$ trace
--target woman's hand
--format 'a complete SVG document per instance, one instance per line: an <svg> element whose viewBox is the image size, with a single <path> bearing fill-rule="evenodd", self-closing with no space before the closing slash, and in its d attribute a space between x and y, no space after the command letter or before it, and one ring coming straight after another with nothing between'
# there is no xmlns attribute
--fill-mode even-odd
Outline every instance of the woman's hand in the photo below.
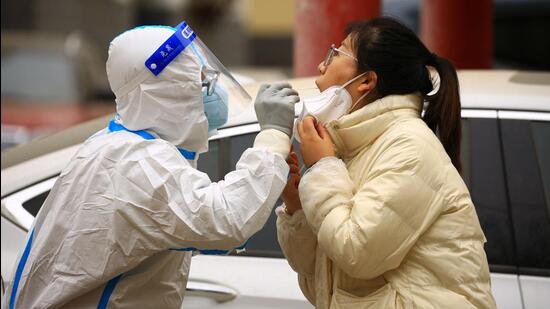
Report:
<svg viewBox="0 0 550 309"><path fill-rule="evenodd" d="M289 215L293 215L294 212L302 208L298 192L298 186L301 178L298 160L297 154L294 151L292 146L288 157L286 161L288 163L290 170L290 174L286 185L283 191L282 196L283 201L285 204L285 210Z"/></svg>
<svg viewBox="0 0 550 309"><path fill-rule="evenodd" d="M335 156L335 152L333 143L325 127L318 122L313 116L307 116L303 121L298 124L298 132L300 136L301 144L300 150L305 164L308 168L320 160L325 157Z"/></svg>

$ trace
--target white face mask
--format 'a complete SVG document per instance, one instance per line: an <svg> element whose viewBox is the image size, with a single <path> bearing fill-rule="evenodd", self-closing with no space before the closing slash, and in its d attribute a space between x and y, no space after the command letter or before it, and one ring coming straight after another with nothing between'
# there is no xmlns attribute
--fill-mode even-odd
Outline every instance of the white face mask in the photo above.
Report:
<svg viewBox="0 0 550 309"><path fill-rule="evenodd" d="M357 101L352 104L352 99L350 93L344 88L362 76L367 73L363 73L346 82L343 86L331 86L319 94L308 98L304 98L302 111L295 123L293 136L299 143L300 140L297 128L297 123L302 121L308 115L315 117L317 121L324 125L345 115L350 112L352 108L368 94L368 92L361 96Z"/></svg>

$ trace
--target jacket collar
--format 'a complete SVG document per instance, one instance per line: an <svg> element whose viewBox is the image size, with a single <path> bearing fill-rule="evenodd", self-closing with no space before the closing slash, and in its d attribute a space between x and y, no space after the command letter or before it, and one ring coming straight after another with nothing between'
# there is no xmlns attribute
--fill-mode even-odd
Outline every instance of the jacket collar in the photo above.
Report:
<svg viewBox="0 0 550 309"><path fill-rule="evenodd" d="M357 155L359 151L373 143L376 139L399 119L408 118L420 118L420 114L422 106L422 99L420 93L413 93L405 95L393 95L387 96L373 102L354 112L329 123L327 127L339 154L343 158L349 158Z"/></svg>

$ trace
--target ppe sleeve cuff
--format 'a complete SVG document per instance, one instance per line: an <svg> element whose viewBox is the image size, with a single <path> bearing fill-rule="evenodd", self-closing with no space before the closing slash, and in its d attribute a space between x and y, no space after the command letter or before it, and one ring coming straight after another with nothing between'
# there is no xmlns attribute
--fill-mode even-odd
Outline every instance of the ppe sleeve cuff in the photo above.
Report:
<svg viewBox="0 0 550 309"><path fill-rule="evenodd" d="M264 149L269 151L281 155L285 160L288 155L290 151L290 139L288 135L278 130L274 129L267 129L259 132L255 139L254 145L253 147L257 149Z"/></svg>

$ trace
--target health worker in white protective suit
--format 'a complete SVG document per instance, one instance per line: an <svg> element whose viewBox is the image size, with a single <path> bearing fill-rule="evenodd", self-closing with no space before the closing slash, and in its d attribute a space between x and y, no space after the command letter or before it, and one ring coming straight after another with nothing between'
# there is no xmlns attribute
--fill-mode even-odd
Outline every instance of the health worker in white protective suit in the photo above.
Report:
<svg viewBox="0 0 550 309"><path fill-rule="evenodd" d="M250 97L226 70L186 24L182 23L177 28L163 27L140 27L119 35L110 44L107 70L110 86L116 95L117 115L106 128L87 140L60 175L36 219L18 263L11 284L6 293L4 308L180 308L186 287L193 250L211 253L221 253L241 246L264 225L285 185L289 169L285 161L289 151L297 93L285 84L262 86L254 105L262 131L255 138L254 146L243 153L234 171L227 174L223 180L213 184L208 176L196 169L198 154L207 151L209 133L251 104Z"/></svg>

